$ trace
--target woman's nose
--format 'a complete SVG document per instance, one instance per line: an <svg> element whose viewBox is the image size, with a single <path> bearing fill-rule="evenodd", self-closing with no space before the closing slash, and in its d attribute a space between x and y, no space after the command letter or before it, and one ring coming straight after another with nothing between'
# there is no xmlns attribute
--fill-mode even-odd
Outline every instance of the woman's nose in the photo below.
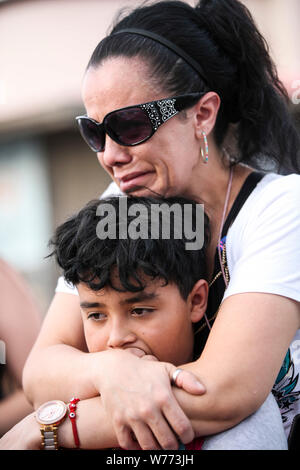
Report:
<svg viewBox="0 0 300 470"><path fill-rule="evenodd" d="M100 161L106 167L114 168L114 166L118 166L129 163L131 161L131 157L129 151L129 147L124 146L120 145L112 140L108 135L106 135L105 150L99 155Z"/></svg>
<svg viewBox="0 0 300 470"><path fill-rule="evenodd" d="M136 341L136 336L133 331L131 331L126 322L116 321L111 323L108 337L107 346L109 348L121 348Z"/></svg>

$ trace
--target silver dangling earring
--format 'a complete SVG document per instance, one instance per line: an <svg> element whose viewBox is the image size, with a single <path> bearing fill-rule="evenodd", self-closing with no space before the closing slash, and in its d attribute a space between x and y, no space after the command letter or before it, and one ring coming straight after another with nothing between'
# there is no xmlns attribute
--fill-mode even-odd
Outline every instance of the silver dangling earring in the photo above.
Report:
<svg viewBox="0 0 300 470"><path fill-rule="evenodd" d="M202 134L204 142L205 151L203 151L202 147L200 147L201 155L204 163L207 164L208 160L208 143L206 134L203 130L202 133Z"/></svg>

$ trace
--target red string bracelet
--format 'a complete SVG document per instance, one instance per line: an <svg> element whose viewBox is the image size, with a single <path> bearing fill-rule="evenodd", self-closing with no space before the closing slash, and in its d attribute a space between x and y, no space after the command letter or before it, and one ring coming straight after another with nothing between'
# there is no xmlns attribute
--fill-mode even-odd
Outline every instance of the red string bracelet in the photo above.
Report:
<svg viewBox="0 0 300 470"><path fill-rule="evenodd" d="M69 417L71 421L74 439L75 444L76 448L79 448L80 446L76 422L76 415L77 403L81 400L77 398L73 398L70 400L69 407Z"/></svg>

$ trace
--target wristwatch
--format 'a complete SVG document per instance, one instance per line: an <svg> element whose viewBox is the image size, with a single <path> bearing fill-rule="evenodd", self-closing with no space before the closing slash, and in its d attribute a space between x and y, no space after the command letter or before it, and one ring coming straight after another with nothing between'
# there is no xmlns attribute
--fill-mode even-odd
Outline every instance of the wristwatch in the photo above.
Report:
<svg viewBox="0 0 300 470"><path fill-rule="evenodd" d="M66 416L68 410L67 405L63 402L59 400L54 400L45 403L39 407L36 413L36 419L40 426L41 435L42 439L42 446L43 450L58 450L58 442L57 435L58 427L64 420Z"/></svg>

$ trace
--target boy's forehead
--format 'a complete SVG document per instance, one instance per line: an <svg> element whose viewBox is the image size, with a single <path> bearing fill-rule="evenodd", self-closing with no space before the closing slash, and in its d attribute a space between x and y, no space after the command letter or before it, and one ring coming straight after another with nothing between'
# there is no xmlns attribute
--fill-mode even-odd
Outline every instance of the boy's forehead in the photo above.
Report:
<svg viewBox="0 0 300 470"><path fill-rule="evenodd" d="M99 290L93 290L85 282L80 282L77 286L81 304L83 302L85 307L87 302L103 304L107 304L111 301L117 300L119 304L127 304L141 301L162 300L166 299L166 296L180 294L178 286L173 283L166 284L165 280L158 278L153 279L152 277L145 275L143 281L145 287L136 291L126 290L120 281L119 277L115 273L115 277L111 279L114 288L109 285L107 285L103 288ZM135 282L130 280L132 284ZM137 284L136 282L137 287L141 287Z"/></svg>
<svg viewBox="0 0 300 470"><path fill-rule="evenodd" d="M164 284L161 280L157 280L149 279L145 284L145 288L135 291L129 290L125 290L118 277L113 280L113 284L114 288L108 285L103 288L99 290L94 290L89 287L87 283L82 282L77 285L78 290L80 298L89 299L93 299L100 303L106 299L112 296L117 296L121 304L123 301L130 300L134 301L139 299L144 300L157 298L161 296L161 290L164 286Z"/></svg>

